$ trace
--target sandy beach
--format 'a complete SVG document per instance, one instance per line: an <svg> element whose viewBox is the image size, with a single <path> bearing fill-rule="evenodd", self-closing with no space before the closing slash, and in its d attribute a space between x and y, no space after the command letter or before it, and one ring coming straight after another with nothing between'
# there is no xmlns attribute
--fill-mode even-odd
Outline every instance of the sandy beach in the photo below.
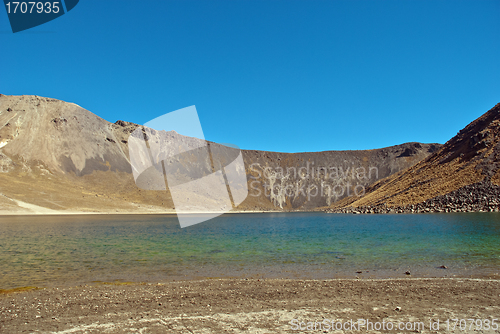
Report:
<svg viewBox="0 0 500 334"><path fill-rule="evenodd" d="M341 279L337 280L250 280L220 279L193 281L179 281L157 284L102 284L63 288L3 292L0 296L0 332L5 333L225 333L253 333L332 332L331 326L341 324L346 327L334 333L392 332L397 333L500 333L493 324L493 319L500 318L500 281L487 279L408 279L358 280ZM461 330L458 323L453 331L454 320L447 325L447 319L466 319L467 330ZM386 330L376 330L377 326L384 326ZM490 329L485 331L487 318Z"/></svg>

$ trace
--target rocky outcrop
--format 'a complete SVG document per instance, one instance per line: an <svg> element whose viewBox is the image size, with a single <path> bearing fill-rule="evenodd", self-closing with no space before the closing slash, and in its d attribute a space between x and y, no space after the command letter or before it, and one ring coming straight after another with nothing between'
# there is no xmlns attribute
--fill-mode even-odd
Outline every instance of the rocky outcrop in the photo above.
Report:
<svg viewBox="0 0 500 334"><path fill-rule="evenodd" d="M494 200L489 196L496 193L496 188L500 183L500 104L497 105L467 126L434 153L406 170L379 181L367 187L366 194L360 198L351 197L333 204L330 211L374 211L387 212L398 211L406 212L413 210L417 212L456 210L469 211L490 211L490 202L494 207ZM482 202L481 197L491 198L488 203ZM457 196L463 193L469 193L469 197ZM445 198L453 198L453 202L446 202Z"/></svg>
<svg viewBox="0 0 500 334"><path fill-rule="evenodd" d="M420 203L403 206L389 206L380 204L375 206L346 207L326 210L326 212L333 213L375 214L376 213L426 213L449 212L498 212L500 209L500 186L493 184L489 181L484 181L474 184L468 185L452 192L432 198Z"/></svg>

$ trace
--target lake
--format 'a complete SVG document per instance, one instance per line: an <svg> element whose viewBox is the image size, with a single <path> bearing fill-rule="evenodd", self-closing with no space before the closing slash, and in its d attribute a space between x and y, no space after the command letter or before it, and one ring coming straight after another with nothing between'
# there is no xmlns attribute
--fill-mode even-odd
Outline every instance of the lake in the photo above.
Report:
<svg viewBox="0 0 500 334"><path fill-rule="evenodd" d="M411 277L497 277L500 270L500 213L472 213L373 215L354 215L311 213L249 213L245 214L227 214L200 224L181 229L175 216L158 215L0 216L0 289L28 286L67 286L100 282L155 282L173 280L224 277L259 278L366 278L407 277L404 272L411 271ZM438 268L443 265L448 269Z"/></svg>

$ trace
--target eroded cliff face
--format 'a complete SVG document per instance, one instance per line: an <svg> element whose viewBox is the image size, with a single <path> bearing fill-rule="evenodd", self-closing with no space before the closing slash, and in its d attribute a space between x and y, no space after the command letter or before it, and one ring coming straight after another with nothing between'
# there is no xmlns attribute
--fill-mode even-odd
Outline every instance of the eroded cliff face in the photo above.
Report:
<svg viewBox="0 0 500 334"><path fill-rule="evenodd" d="M138 188L132 172L129 150L129 137L140 125L122 121L111 123L72 103L36 96L10 96L0 95L0 191L6 199L23 201L56 210L111 211L132 211L136 210L167 211L175 208L167 185L166 189L147 190ZM407 143L387 148L363 151L338 151L303 153L283 153L247 150L242 151L249 195L239 206L237 210L310 210L331 205L344 197L363 195L367 186L413 165L439 148L439 144ZM199 139L182 136L174 132L157 131L153 130L148 133L150 140L179 146L196 148L207 144ZM189 155L184 155L178 165L188 169L199 169L206 161L190 160ZM210 189L203 189L203 196L210 198ZM221 146L214 143L207 143L213 150ZM210 173L210 164L204 170ZM235 155L228 149L228 155Z"/></svg>
<svg viewBox="0 0 500 334"><path fill-rule="evenodd" d="M381 149L357 151L334 151L307 153L285 153L250 151L244 151L245 161L249 183L249 196L244 204L249 208L256 207L277 208L289 210L296 210L301 209L308 210L328 206L341 199L350 196L359 197L364 195L367 186L394 173L398 172L416 163L438 149L439 144L406 143L401 145Z"/></svg>

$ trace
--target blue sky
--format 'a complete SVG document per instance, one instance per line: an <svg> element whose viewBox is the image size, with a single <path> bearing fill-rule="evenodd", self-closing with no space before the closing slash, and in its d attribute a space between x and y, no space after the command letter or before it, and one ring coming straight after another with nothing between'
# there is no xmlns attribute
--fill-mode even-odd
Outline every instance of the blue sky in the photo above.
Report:
<svg viewBox="0 0 500 334"><path fill-rule="evenodd" d="M0 74L0 93L10 95L33 94L74 102L111 122L121 119L142 124L162 114L196 104L206 139L218 142L235 144L242 148L289 152L378 148L411 141L444 143L466 125L500 101L500 1L318 1L242 0L236 1L82 0L73 10L53 21L26 31L12 34L5 10L0 10L1 67Z"/></svg>

